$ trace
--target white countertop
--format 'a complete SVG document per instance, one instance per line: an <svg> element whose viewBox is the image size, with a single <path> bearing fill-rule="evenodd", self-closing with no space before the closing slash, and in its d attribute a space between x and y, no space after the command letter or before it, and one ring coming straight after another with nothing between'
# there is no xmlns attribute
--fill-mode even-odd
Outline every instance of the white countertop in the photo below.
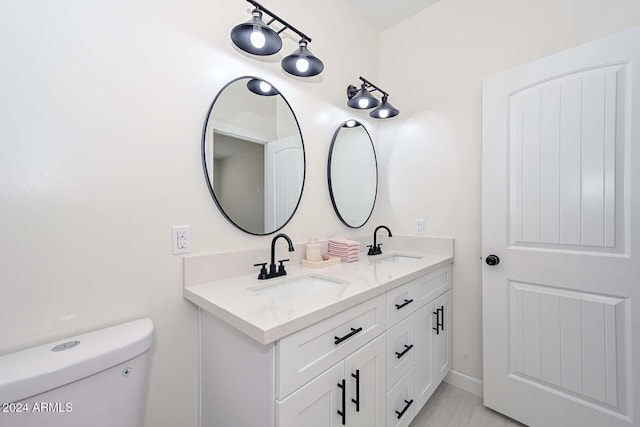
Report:
<svg viewBox="0 0 640 427"><path fill-rule="evenodd" d="M402 284L445 266L453 262L453 256L449 254L434 254L399 251L395 251L371 258L361 252L359 262L341 264L322 268L311 268L298 265L287 266L287 276L265 280L257 280L257 273L211 282L185 286L183 294L185 298L249 336L261 344L268 344L381 294ZM274 285L308 275L320 276L340 281L339 285L311 295L290 301L275 300L264 295L257 294L254 290ZM395 254L422 257L409 263L375 262Z"/></svg>

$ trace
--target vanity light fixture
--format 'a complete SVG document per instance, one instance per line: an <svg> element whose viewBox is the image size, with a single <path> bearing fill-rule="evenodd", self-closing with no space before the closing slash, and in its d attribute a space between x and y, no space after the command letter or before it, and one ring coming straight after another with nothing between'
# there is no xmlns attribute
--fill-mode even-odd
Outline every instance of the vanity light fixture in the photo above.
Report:
<svg viewBox="0 0 640 427"><path fill-rule="evenodd" d="M369 115L373 118L380 119L390 118L398 115L399 111L391 105L388 101L389 94L363 77L358 77L362 82L360 89L353 85L349 85L347 88L348 106L355 109L368 109L376 107ZM371 94L376 90L382 93L382 103Z"/></svg>
<svg viewBox="0 0 640 427"><path fill-rule="evenodd" d="M348 106L355 109L369 109L377 106L379 102L368 90L364 82L359 90L354 86L350 85L347 90L347 94L349 99L347 103Z"/></svg>
<svg viewBox="0 0 640 427"><path fill-rule="evenodd" d="M279 93L272 85L265 81L257 78L251 78L247 83L247 88L252 92L258 95L265 96L271 96L279 94Z"/></svg>
<svg viewBox="0 0 640 427"><path fill-rule="evenodd" d="M360 123L355 120L351 119L349 120L347 120L343 126L344 127L351 128L356 127L360 125Z"/></svg>
<svg viewBox="0 0 640 427"><path fill-rule="evenodd" d="M314 56L307 47L307 43L311 40L304 37L299 42L299 48L281 61L281 65L284 70L290 74L302 77L308 77L320 74L324 70L324 65L321 60Z"/></svg>
<svg viewBox="0 0 640 427"><path fill-rule="evenodd" d="M252 13L252 19L233 28L231 32L231 39L236 46L247 53L262 56L276 54L282 48L282 41L279 34L288 29L292 30L300 37L299 46L293 53L282 59L281 65L285 72L293 75L303 77L310 77L320 74L324 68L323 62L312 54L307 46L312 39L254 0L245 0L254 6ZM275 22L284 26L277 32L269 26ZM267 24L261 19L264 13L271 17Z"/></svg>
<svg viewBox="0 0 640 427"><path fill-rule="evenodd" d="M231 32L231 38L234 44L243 51L256 55L263 56L271 55L277 53L282 48L282 41L278 34L266 24L262 20L263 13L257 5L252 12L252 19L244 23L235 26Z"/></svg>
<svg viewBox="0 0 640 427"><path fill-rule="evenodd" d="M388 101L388 95L386 94L382 97L382 102L379 106L369 113L370 117L380 119L384 119L396 116L399 114L399 110L393 107Z"/></svg>

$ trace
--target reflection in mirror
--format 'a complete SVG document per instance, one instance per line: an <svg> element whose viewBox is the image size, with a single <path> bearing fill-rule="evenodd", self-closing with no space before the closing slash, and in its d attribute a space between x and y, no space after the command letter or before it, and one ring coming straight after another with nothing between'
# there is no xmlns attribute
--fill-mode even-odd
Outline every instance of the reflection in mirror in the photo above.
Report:
<svg viewBox="0 0 640 427"><path fill-rule="evenodd" d="M355 120L348 120L339 126L334 135L329 153L328 168L328 182L331 199L335 210L340 220L346 225L353 228L363 227L371 215L376 199L378 179L376 154L372 141L368 132L362 124Z"/></svg>
<svg viewBox="0 0 640 427"><path fill-rule="evenodd" d="M237 227L248 233L258 235L270 234L280 229L291 219L300 201L305 177L305 157L303 141L297 120L289 104L276 88L264 80L253 77L241 77L230 82L220 91L213 102L205 123L202 145L203 165L207 184L214 200L225 217Z"/></svg>

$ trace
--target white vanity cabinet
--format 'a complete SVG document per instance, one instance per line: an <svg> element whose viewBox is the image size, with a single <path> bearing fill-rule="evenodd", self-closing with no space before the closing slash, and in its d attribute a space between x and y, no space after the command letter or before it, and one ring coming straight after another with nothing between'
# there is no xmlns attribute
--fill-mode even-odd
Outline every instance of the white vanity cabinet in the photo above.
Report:
<svg viewBox="0 0 640 427"><path fill-rule="evenodd" d="M451 267L447 266L394 288L387 292L288 335L271 344L263 345L204 310L200 310L200 427L331 427L335 426L362 427L407 426L425 403L449 370L451 353L450 326L450 307Z"/></svg>
<svg viewBox="0 0 640 427"><path fill-rule="evenodd" d="M387 345L387 427L406 426L421 409L451 368L451 338L450 334L451 314L450 308L451 282L451 267L445 267L403 285L387 293L387 319L398 319L395 325L388 324L386 333ZM411 311L400 312L411 306Z"/></svg>
<svg viewBox="0 0 640 427"><path fill-rule="evenodd" d="M200 361L201 382L200 389L201 427L307 427L318 426L385 427L386 391L385 328L386 322L384 293L267 345L262 345L205 311L200 311L201 354Z"/></svg>

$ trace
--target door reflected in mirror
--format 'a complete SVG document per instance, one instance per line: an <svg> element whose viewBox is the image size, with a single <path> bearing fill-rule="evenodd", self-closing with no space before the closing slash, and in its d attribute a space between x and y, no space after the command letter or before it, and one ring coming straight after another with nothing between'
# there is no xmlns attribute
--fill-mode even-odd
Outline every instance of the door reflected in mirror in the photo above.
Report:
<svg viewBox="0 0 640 427"><path fill-rule="evenodd" d="M202 146L203 165L207 184L213 199L224 216L235 226L248 233L258 235L270 234L280 229L291 219L297 208L303 191L305 172L305 155L302 137L297 119L288 102L272 84L255 77L241 77L230 82L219 92L212 104L204 126Z"/></svg>
<svg viewBox="0 0 640 427"><path fill-rule="evenodd" d="M352 228L362 227L368 220L372 213L376 200L378 180L377 161L374 147L370 136L363 124L355 120L348 120L339 126L334 135L330 149L328 163L328 180L329 190L333 206L340 220L346 225Z"/></svg>

